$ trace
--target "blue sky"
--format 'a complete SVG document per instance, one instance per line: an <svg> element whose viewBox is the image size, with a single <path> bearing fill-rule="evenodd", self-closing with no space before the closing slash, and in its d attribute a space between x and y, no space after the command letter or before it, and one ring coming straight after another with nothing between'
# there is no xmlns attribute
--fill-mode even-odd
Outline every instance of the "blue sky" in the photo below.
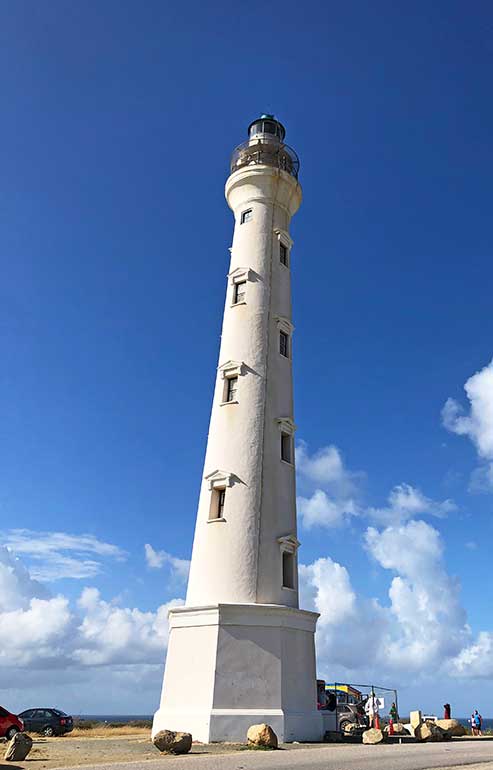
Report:
<svg viewBox="0 0 493 770"><path fill-rule="evenodd" d="M389 640L375 640L377 653L420 635L388 595L394 578L405 581L418 604L454 594L453 621L435 613L433 622L454 623L459 637L450 649L438 639L433 660L453 660L457 676L426 672L413 690L410 660L361 669L357 660L337 660L337 631L328 619L319 663L326 678L373 676L401 688L403 703L436 711L446 699L464 713L493 696L493 636L492 600L489 560L493 484L485 482L492 461L493 393L488 367L493 357L491 193L493 174L491 83L493 17L489 3L434 2L320 2L272 4L95 2L34 4L0 2L0 77L3 95L0 257L1 261L0 494L1 536L42 587L30 583L18 563L3 562L16 587L3 613L28 612L32 599L51 602L60 595L71 632L89 615L103 625L118 606L138 639L144 625L156 623L157 607L184 596L183 563L190 553L215 370L233 220L222 195L231 151L259 112L272 111L287 125L287 141L300 155L304 202L293 222L294 357L296 421L306 463L300 469L299 494L307 502L320 490L314 521L300 507L300 556L315 607L344 619L338 633L356 636L375 598L383 627L390 618L402 630ZM73 711L153 711L159 695L165 631L161 622L156 644L132 661L123 647L105 659L88 642L74 664L57 668L58 705ZM34 672L30 698L7 682L1 701L20 709L47 695L46 668L56 668L48 649L69 650L57 614L45 657L25 652L17 662ZM436 544L421 574L389 561L368 534L369 526L391 548L419 542ZM355 595L354 608L323 607L314 566L322 558L321 580L334 578L334 593ZM391 515L378 514L397 486L416 506L403 512L394 493ZM475 418L465 425L450 406L444 422L441 411L450 397ZM477 371L482 397L469 400L462 388ZM108 682L102 693L87 685L89 671ZM352 586L337 584L334 563L344 568ZM168 555L145 561L144 544ZM135 701L135 680L144 683Z"/></svg>

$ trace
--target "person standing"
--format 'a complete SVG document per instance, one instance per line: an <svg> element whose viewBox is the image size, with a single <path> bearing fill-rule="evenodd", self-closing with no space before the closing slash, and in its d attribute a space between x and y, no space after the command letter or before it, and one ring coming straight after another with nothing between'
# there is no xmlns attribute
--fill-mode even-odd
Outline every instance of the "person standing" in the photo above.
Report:
<svg viewBox="0 0 493 770"><path fill-rule="evenodd" d="M450 719L451 717L451 707L449 703L447 703L443 705L444 711L444 719Z"/></svg>
<svg viewBox="0 0 493 770"><path fill-rule="evenodd" d="M397 708L395 702L392 702L389 712L389 715L395 724L399 718Z"/></svg>
<svg viewBox="0 0 493 770"><path fill-rule="evenodd" d="M368 718L369 722L369 727L375 727L379 722L379 705L378 700L372 691L365 704L365 712Z"/></svg>
<svg viewBox="0 0 493 770"><path fill-rule="evenodd" d="M473 715L473 719L475 731L474 735L475 734L481 736L482 736L482 717L479 713L478 710L475 710Z"/></svg>

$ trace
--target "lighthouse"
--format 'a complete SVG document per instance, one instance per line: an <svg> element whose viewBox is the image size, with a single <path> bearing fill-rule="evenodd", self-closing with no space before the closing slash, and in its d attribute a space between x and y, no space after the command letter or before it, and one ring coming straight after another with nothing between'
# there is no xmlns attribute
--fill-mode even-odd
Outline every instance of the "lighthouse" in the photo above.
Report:
<svg viewBox="0 0 493 770"><path fill-rule="evenodd" d="M293 243L288 228L302 200L298 156L285 142L285 128L273 115L263 115L249 125L247 140L234 150L224 194L235 219L229 271L225 280L225 307L206 453L200 491L186 604L170 610L168 648L160 707L154 716L153 733L166 729L190 732L199 741L244 741L250 725L267 721L283 741L322 739L322 723L317 707L314 635L318 614L299 609L294 436L296 431L293 403L293 332L291 296L291 263Z"/></svg>

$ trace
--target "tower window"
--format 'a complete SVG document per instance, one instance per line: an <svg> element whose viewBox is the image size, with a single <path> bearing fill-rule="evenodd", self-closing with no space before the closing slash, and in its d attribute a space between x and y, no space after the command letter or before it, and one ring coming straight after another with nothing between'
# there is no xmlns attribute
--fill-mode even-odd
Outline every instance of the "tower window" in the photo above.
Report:
<svg viewBox="0 0 493 770"><path fill-rule="evenodd" d="M279 351L282 356L289 358L289 337L287 333L281 330L279 334Z"/></svg>
<svg viewBox="0 0 493 770"><path fill-rule="evenodd" d="M288 463L292 463L292 438L290 434L282 432L281 435L281 460L282 460Z"/></svg>
<svg viewBox="0 0 493 770"><path fill-rule="evenodd" d="M210 510L209 519L211 520L224 518L224 512L226 488L214 488L212 492L211 506Z"/></svg>
<svg viewBox="0 0 493 770"><path fill-rule="evenodd" d="M242 281L234 284L234 293L233 304L237 304L241 303L245 301L246 287L246 281Z"/></svg>
<svg viewBox="0 0 493 770"><path fill-rule="evenodd" d="M252 209L247 209L249 210L242 211L240 219L240 223L243 224L252 220L253 218L253 213Z"/></svg>
<svg viewBox="0 0 493 770"><path fill-rule="evenodd" d="M282 554L282 584L284 588L294 589L294 554L284 551Z"/></svg>
<svg viewBox="0 0 493 770"><path fill-rule="evenodd" d="M230 377L226 379L226 402L233 402L237 400L238 376L233 376L235 377Z"/></svg>
<svg viewBox="0 0 493 770"><path fill-rule="evenodd" d="M280 254L280 263L287 267L288 265L288 249L286 245L281 242L280 242L279 246Z"/></svg>

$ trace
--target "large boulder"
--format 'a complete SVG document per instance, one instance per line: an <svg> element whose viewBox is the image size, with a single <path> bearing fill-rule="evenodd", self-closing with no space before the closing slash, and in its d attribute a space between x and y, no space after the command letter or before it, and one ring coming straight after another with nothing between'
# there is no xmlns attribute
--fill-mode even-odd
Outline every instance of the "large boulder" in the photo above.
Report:
<svg viewBox="0 0 493 770"><path fill-rule="evenodd" d="M393 730L395 735L409 735L409 733L405 726L401 723L396 721L393 725ZM384 728L384 732L389 735L390 730L390 726L386 725Z"/></svg>
<svg viewBox="0 0 493 770"><path fill-rule="evenodd" d="M459 737L467 734L466 728L456 719L438 719L435 723L438 727L446 732L450 736L455 736Z"/></svg>
<svg viewBox="0 0 493 770"><path fill-rule="evenodd" d="M363 732L363 743L373 745L378 744L384 741L384 733L379 729L371 728Z"/></svg>
<svg viewBox="0 0 493 770"><path fill-rule="evenodd" d="M410 711L410 723L413 731L414 730L423 722L422 716L422 712L420 710Z"/></svg>
<svg viewBox="0 0 493 770"><path fill-rule="evenodd" d="M11 739L4 757L5 761L22 761L26 759L32 747L33 743L32 739L27 734L19 732Z"/></svg>
<svg viewBox="0 0 493 770"><path fill-rule="evenodd" d="M278 738L274 731L269 725L263 723L261 724L253 725L248 729L247 736L247 740L248 744L258 746L277 749L278 747Z"/></svg>
<svg viewBox="0 0 493 770"><path fill-rule="evenodd" d="M170 730L162 730L155 735L152 740L153 743L159 751L167 753L178 754L184 754L190 751L192 744L192 735L189 733L169 731Z"/></svg>
<svg viewBox="0 0 493 770"><path fill-rule="evenodd" d="M420 725L416 727L414 733L417 740L421 742L439 742L444 740L449 737L442 729L433 722L429 721L425 721Z"/></svg>

